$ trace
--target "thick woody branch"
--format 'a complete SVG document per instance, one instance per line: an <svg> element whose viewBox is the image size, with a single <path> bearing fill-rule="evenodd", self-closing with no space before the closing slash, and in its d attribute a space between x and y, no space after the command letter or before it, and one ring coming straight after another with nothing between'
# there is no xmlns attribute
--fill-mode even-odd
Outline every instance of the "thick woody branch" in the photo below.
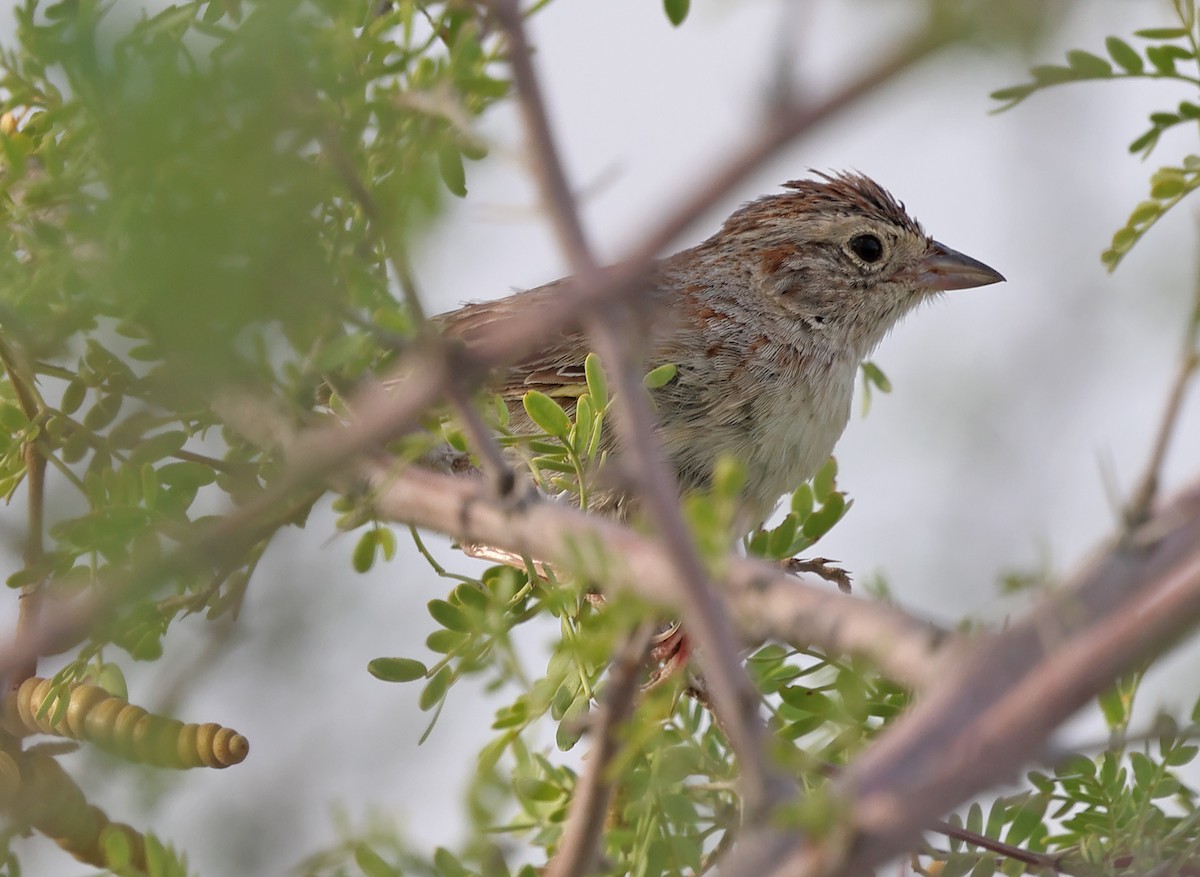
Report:
<svg viewBox="0 0 1200 877"><path fill-rule="evenodd" d="M494 498L478 480L442 475L413 467L397 473L378 461L360 466L361 488L370 495L373 511L381 518L443 532L463 542L487 543L519 555L530 555L568 570L586 566L589 575L615 590L625 589L647 600L680 609L690 593L662 544L615 522L589 515L533 494L512 502ZM891 607L838 593L823 582L812 583L760 561L730 556L721 589L736 625L746 640L759 641L768 638L825 649L833 654L858 654L878 664L886 674L919 689L937 680L956 640L944 630Z"/></svg>
<svg viewBox="0 0 1200 877"><path fill-rule="evenodd" d="M1061 723L1109 686L1118 675L1163 651L1200 621L1200 483L1181 494L1129 537L1106 547L1068 586L1046 597L1024 620L998 635L982 639L910 713L897 720L833 785L853 809L850 821L859 831L848 857L830 870L826 850L805 846L775 873L793 875L857 875L912 847L922 829L944 813L986 789L1013 779Z"/></svg>

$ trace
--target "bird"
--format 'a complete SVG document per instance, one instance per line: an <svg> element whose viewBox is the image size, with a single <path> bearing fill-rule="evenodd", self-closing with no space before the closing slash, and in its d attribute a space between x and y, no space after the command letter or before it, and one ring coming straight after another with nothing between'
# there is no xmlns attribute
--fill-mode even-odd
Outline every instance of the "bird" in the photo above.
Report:
<svg viewBox="0 0 1200 877"><path fill-rule="evenodd" d="M721 457L733 457L745 467L736 529L746 532L765 521L782 497L810 479L831 454L849 419L858 368L903 316L941 293L1002 282L1005 278L994 269L933 239L897 199L872 179L858 172L816 173L784 183L781 191L741 205L708 240L655 262L638 303L647 310L640 352L645 371L667 364L675 366L672 378L652 391L658 438L683 493L708 488ZM541 432L522 411L521 396L533 389L560 400L569 412L584 389L588 338L581 329L555 336L495 379L492 388L505 400L513 433ZM535 309L563 291L565 279L498 299L468 304L434 319L443 336L471 347L497 319L523 309ZM629 487L614 479L597 491L588 510L626 519L637 504ZM619 438L605 429L607 446L619 459Z"/></svg>

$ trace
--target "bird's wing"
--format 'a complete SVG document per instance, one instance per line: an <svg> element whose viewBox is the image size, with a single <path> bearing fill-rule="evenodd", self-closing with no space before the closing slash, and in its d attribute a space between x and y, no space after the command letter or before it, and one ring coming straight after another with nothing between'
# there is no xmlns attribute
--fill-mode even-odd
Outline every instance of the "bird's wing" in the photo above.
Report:
<svg viewBox="0 0 1200 877"><path fill-rule="evenodd" d="M579 330L559 332L555 338L545 340L537 351L512 366L491 385L493 389L507 399L517 401L527 391L536 390L558 398L575 398L586 392L584 361L589 350L585 334ZM563 293L564 280L552 283L499 300L469 304L434 319L445 336L462 341L469 347L479 342L495 323L523 310L534 315L541 303Z"/></svg>

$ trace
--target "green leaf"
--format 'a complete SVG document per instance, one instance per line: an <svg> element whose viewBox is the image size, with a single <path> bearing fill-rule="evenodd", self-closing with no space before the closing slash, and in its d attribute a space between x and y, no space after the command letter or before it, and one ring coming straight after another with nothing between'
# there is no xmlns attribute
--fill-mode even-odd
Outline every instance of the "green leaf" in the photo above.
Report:
<svg viewBox="0 0 1200 877"><path fill-rule="evenodd" d="M547 782L533 778L517 778L514 782L514 788L520 798L533 801L548 802L556 801L563 797L563 790L559 787Z"/></svg>
<svg viewBox="0 0 1200 877"><path fill-rule="evenodd" d="M1110 729L1123 728L1128 719L1127 703L1120 690L1116 687L1112 687L1099 695L1098 701L1106 722Z"/></svg>
<svg viewBox="0 0 1200 877"><path fill-rule="evenodd" d="M135 445L128 458L131 464L137 464L145 461L156 462L166 457L173 455L182 449L188 438L187 434L181 430L171 430L148 438Z"/></svg>
<svg viewBox="0 0 1200 877"><path fill-rule="evenodd" d="M428 602L427 607L430 614L442 627L448 630L467 633L473 630L473 626L465 612L460 608L446 601L434 599Z"/></svg>
<svg viewBox="0 0 1200 877"><path fill-rule="evenodd" d="M806 483L797 488L793 493L790 502L790 509L802 520L806 519L811 513L814 507L814 494L811 486Z"/></svg>
<svg viewBox="0 0 1200 877"><path fill-rule="evenodd" d="M427 711L443 700L453 677L453 672L449 666L444 666L426 684L419 695L418 704L420 710Z"/></svg>
<svg viewBox="0 0 1200 877"><path fill-rule="evenodd" d="M18 433L30 425L21 408L11 402L1 402L0 407L0 427L10 433Z"/></svg>
<svg viewBox="0 0 1200 877"><path fill-rule="evenodd" d="M862 367L865 377L875 388L884 393L889 393L893 390L890 381L880 368L872 362L868 361L862 363Z"/></svg>
<svg viewBox="0 0 1200 877"><path fill-rule="evenodd" d="M1067 59L1071 69L1085 76L1099 78L1110 77L1114 74L1110 63L1097 55L1081 50L1072 50L1067 52Z"/></svg>
<svg viewBox="0 0 1200 877"><path fill-rule="evenodd" d="M1135 36L1150 40L1166 40L1186 37L1189 32L1186 28L1180 27L1164 27L1162 28L1153 28L1141 29L1134 32Z"/></svg>
<svg viewBox="0 0 1200 877"><path fill-rule="evenodd" d="M784 703L810 714L827 716L833 713L833 704L829 697L821 692L811 689L795 686L787 686L779 689L779 694Z"/></svg>
<svg viewBox="0 0 1200 877"><path fill-rule="evenodd" d="M85 413L83 420L84 426L93 431L101 430L111 424L119 412L124 400L123 395L116 393L105 395Z"/></svg>
<svg viewBox="0 0 1200 877"><path fill-rule="evenodd" d="M606 376L599 358L596 354L589 352L584 362L585 375L587 386L592 399L595 410L599 412L604 410L608 401L608 394Z"/></svg>
<svg viewBox="0 0 1200 877"><path fill-rule="evenodd" d="M1073 81L1079 78L1077 72L1069 68L1055 65L1039 65L1031 68L1031 74L1038 85L1050 85Z"/></svg>
<svg viewBox="0 0 1200 877"><path fill-rule="evenodd" d="M1116 63L1128 72L1134 74L1141 73L1144 68L1143 58L1127 43L1116 36L1109 36L1106 40L1106 47L1110 55Z"/></svg>
<svg viewBox="0 0 1200 877"><path fill-rule="evenodd" d="M985 825L984 834L989 837L998 837L1001 829L1006 824L1008 812L1008 806L1004 798L999 798L992 802Z"/></svg>
<svg viewBox="0 0 1200 877"><path fill-rule="evenodd" d="M1155 219L1162 213L1163 205L1157 201L1143 201L1137 205L1128 220L1128 226L1134 226L1143 225Z"/></svg>
<svg viewBox="0 0 1200 877"><path fill-rule="evenodd" d="M1122 254L1128 251L1136 241L1138 237L1138 233L1133 229L1127 227L1118 230L1114 235L1111 247L1114 253Z"/></svg>
<svg viewBox="0 0 1200 877"><path fill-rule="evenodd" d="M426 665L419 661L412 659L396 657L382 657L371 660L368 664L368 672L376 678L386 682L407 682L426 677L428 670Z"/></svg>
<svg viewBox="0 0 1200 877"><path fill-rule="evenodd" d="M1153 127L1132 141L1127 149L1131 153L1136 153L1145 150L1152 149L1159 138L1161 133L1161 129Z"/></svg>
<svg viewBox="0 0 1200 877"><path fill-rule="evenodd" d="M357 844L354 849L355 862L366 877L401 877L402 872L388 864L381 856L368 846L364 844Z"/></svg>
<svg viewBox="0 0 1200 877"><path fill-rule="evenodd" d="M118 872L129 867L132 861L132 848L130 840L123 830L115 825L107 825L103 830L100 837L100 845L103 851L106 866L111 870Z"/></svg>
<svg viewBox="0 0 1200 877"><path fill-rule="evenodd" d="M664 9L669 20L674 26L678 26L682 24L688 15L690 7L690 0L664 0Z"/></svg>
<svg viewBox="0 0 1200 877"><path fill-rule="evenodd" d="M1015 809L1005 840L1009 845L1018 845L1029 839L1042 823L1042 817L1046 809L1048 801L1045 794L1037 794L1029 797Z"/></svg>
<svg viewBox="0 0 1200 877"><path fill-rule="evenodd" d="M977 802L970 805L965 823L966 828L970 831L979 834L983 834L983 815L981 805Z"/></svg>
<svg viewBox="0 0 1200 877"><path fill-rule="evenodd" d="M86 396L87 388L83 382L75 378L69 383L64 391L60 405L62 412L67 415L71 415L80 407Z"/></svg>
<svg viewBox="0 0 1200 877"><path fill-rule="evenodd" d="M1175 65L1178 57L1173 53L1167 50L1172 47L1164 46L1151 46L1146 51L1146 56L1157 70L1162 74L1167 75L1172 75L1176 74Z"/></svg>
<svg viewBox="0 0 1200 877"><path fill-rule="evenodd" d="M659 388L673 380L677 372L677 366L671 363L667 363L652 370L643 377L643 386L651 390Z"/></svg>
<svg viewBox="0 0 1200 877"><path fill-rule="evenodd" d="M832 493L821 508L809 516L802 527L803 535L814 542L827 533L844 515L849 506L842 495L838 493Z"/></svg>
<svg viewBox="0 0 1200 877"><path fill-rule="evenodd" d="M443 181L450 192L461 198L467 195L464 166L461 153L455 146L447 145L440 148L437 154L439 171Z"/></svg>
<svg viewBox="0 0 1200 877"><path fill-rule="evenodd" d="M165 486L178 489L195 489L213 483L216 479L216 474L210 467L202 463L190 461L180 461L163 465L156 470L159 482Z"/></svg>
<svg viewBox="0 0 1200 877"><path fill-rule="evenodd" d="M375 529L376 537L376 541L379 552L383 555L384 559L390 561L394 559L397 548L397 543L395 533L390 529L386 527L378 527Z"/></svg>
<svg viewBox="0 0 1200 877"><path fill-rule="evenodd" d="M93 672L89 672L89 677L93 683L115 697L128 701L128 688L126 680L122 671L118 665L106 662Z"/></svg>
<svg viewBox="0 0 1200 877"><path fill-rule="evenodd" d="M374 563L377 542L376 531L368 528L362 535L358 541L352 553L352 566L355 571L361 574L369 571Z"/></svg>
<svg viewBox="0 0 1200 877"><path fill-rule="evenodd" d="M746 483L746 468L743 461L739 460L732 456L723 454L718 459L714 467L712 482L712 492L714 497L726 500L734 500L740 494Z"/></svg>
<svg viewBox="0 0 1200 877"><path fill-rule="evenodd" d="M142 464L139 470L141 494L146 508L155 508L160 494L160 486L155 469L151 463L147 462Z"/></svg>
<svg viewBox="0 0 1200 877"><path fill-rule="evenodd" d="M547 395L535 390L530 390L524 394L522 401L526 412L532 421L545 432L549 435L561 438L566 438L570 432L571 424L569 417L560 405Z"/></svg>
<svg viewBox="0 0 1200 877"><path fill-rule="evenodd" d="M476 585L464 582L455 588L453 592L453 601L471 610L482 612L486 611L489 603L487 593Z"/></svg>
<svg viewBox="0 0 1200 877"><path fill-rule="evenodd" d="M769 556L776 558L782 558L788 553L796 534L799 523L795 514L788 514L771 533L768 548Z"/></svg>
<svg viewBox="0 0 1200 877"><path fill-rule="evenodd" d="M812 480L812 491L817 501L825 502L836 488L837 463L835 457L830 457L822 466Z"/></svg>
<svg viewBox="0 0 1200 877"><path fill-rule="evenodd" d="M1182 175L1166 174L1155 174L1155 179L1152 183L1150 194L1154 198L1161 200L1171 199L1181 194L1184 190L1186 182Z"/></svg>
<svg viewBox="0 0 1200 877"><path fill-rule="evenodd" d="M1164 762L1167 766L1176 767L1184 766L1194 760L1200 750L1200 747L1193 745L1181 745L1164 753Z"/></svg>
<svg viewBox="0 0 1200 877"><path fill-rule="evenodd" d="M595 411L591 394L582 394L576 402L575 424L572 434L572 445L578 455L586 458L595 421Z"/></svg>
<svg viewBox="0 0 1200 877"><path fill-rule="evenodd" d="M1165 112L1152 112L1149 117L1151 122L1156 126L1160 128L1165 128L1173 125L1178 124L1182 121L1182 117L1175 113Z"/></svg>
<svg viewBox="0 0 1200 877"><path fill-rule="evenodd" d="M1048 796L1054 793L1055 783L1053 779L1042 772L1036 771L1032 771L1027 774L1028 781L1044 796Z"/></svg>
<svg viewBox="0 0 1200 877"><path fill-rule="evenodd" d="M445 629L441 629L432 632L426 639L426 647L438 654L448 654L456 650L469 639L469 635L459 632Z"/></svg>
<svg viewBox="0 0 1200 877"><path fill-rule="evenodd" d="M1022 101L1034 92L1038 90L1039 86L1035 83L1031 84L1025 84L1007 87L993 91L990 95L991 98L998 101L1008 102L1013 105Z"/></svg>

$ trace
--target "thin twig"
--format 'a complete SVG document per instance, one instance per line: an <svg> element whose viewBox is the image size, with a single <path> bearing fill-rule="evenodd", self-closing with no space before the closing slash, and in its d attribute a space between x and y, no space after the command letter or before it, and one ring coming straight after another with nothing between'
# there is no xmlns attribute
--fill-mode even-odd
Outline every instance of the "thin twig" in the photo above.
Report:
<svg viewBox="0 0 1200 877"><path fill-rule="evenodd" d="M1146 520L1159 488L1160 473L1168 451L1171 438L1175 431L1189 384L1200 369L1200 271L1198 271L1187 325L1184 336L1178 367L1172 383L1147 464L1125 512L1126 528L1134 529Z"/></svg>
<svg viewBox="0 0 1200 877"><path fill-rule="evenodd" d="M343 490L356 486L371 498L371 511L380 519L418 526L450 535L463 543L487 544L519 556L536 555L540 560L568 572L585 564L611 594L626 589L642 598L669 607L681 607L691 594L661 543L612 520L590 515L548 499L530 495L517 504L501 501L485 492L477 480L452 477L416 468L398 472L381 460L360 462L357 474L348 469L338 474ZM730 555L722 585L732 618L749 641L773 639L822 649L834 655L854 654L876 663L889 676L920 690L941 682L966 645L947 631L890 606L836 592L823 582L784 572L774 564Z"/></svg>
<svg viewBox="0 0 1200 877"><path fill-rule="evenodd" d="M25 543L23 550L24 567L26 571L37 569L41 563L44 553L46 459L41 445L37 439L27 437L22 448L22 452L26 473L25 481L28 499ZM30 424L36 423L41 416L43 406L33 385L34 377L19 352L0 336L0 361L8 375L19 405ZM17 626L18 635L36 626L41 612L43 579L23 585L19 602ZM37 674L37 656L31 655L16 668L8 681L14 690L26 679Z"/></svg>
<svg viewBox="0 0 1200 877"><path fill-rule="evenodd" d="M633 712L639 687L639 680L655 627L654 622L643 622L626 641L610 665L602 706L592 718L595 741L587 756L584 769L575 786L560 843L556 852L545 869L546 877L584 877L591 873L598 855L598 849L613 790L610 766L620 747L620 728Z"/></svg>
<svg viewBox="0 0 1200 877"><path fill-rule="evenodd" d="M1061 870L1062 856L1038 853L1005 843L943 820L939 820L930 824L930 830L964 842L1004 857L1041 869L1046 869L1061 873L1071 873Z"/></svg>

